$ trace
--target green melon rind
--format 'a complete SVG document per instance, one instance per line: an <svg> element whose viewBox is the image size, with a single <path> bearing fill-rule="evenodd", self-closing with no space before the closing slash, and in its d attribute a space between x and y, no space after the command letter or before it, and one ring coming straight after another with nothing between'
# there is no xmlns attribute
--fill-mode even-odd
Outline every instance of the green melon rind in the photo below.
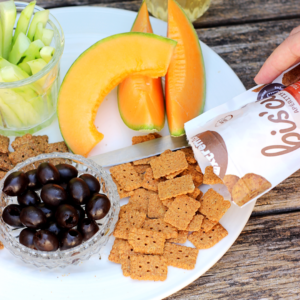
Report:
<svg viewBox="0 0 300 300"><path fill-rule="evenodd" d="M204 86L202 100L202 106L201 106L197 116L198 116L203 113L204 108L206 100L206 79L205 64L204 62L202 50L199 39L197 34L187 15L180 5L178 3L176 0L173 0L185 16L189 22L189 25L196 39L199 41L198 46L199 44L199 51L201 55L202 65L203 65L204 81ZM175 137L179 137L185 134L185 132L184 128L175 132L171 132L170 128L169 128L171 136Z"/></svg>
<svg viewBox="0 0 300 300"><path fill-rule="evenodd" d="M102 43L119 37L119 36L132 35L142 35L161 40L168 43L172 44L174 48L176 47L177 43L177 42L171 39L163 37L150 33L130 32L126 33L123 33L110 36L101 40L97 42L91 46L78 56L78 57L73 63L66 74L62 82L61 86L62 86L67 77L69 72L71 69L82 56L91 49L92 49ZM67 146L72 153L74 153L72 150L69 146L65 138L62 133L60 125L60 121L59 124L59 128L64 141ZM56 111L58 116L59 105L59 101L58 101ZM58 94L58 98L59 100L59 96Z"/></svg>

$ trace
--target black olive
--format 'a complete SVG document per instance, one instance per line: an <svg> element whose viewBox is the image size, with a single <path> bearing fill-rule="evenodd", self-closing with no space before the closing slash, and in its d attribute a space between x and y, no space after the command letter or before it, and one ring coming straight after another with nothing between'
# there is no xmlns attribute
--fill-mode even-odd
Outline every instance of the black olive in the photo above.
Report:
<svg viewBox="0 0 300 300"><path fill-rule="evenodd" d="M41 198L46 205L50 207L54 207L58 206L64 202L67 201L67 192L60 186L56 184L47 184L43 186L41 192Z"/></svg>
<svg viewBox="0 0 300 300"><path fill-rule="evenodd" d="M42 186L38 180L37 177L37 169L33 169L25 173L27 176L29 180L28 187L28 189L33 190L35 191L40 189Z"/></svg>
<svg viewBox="0 0 300 300"><path fill-rule="evenodd" d="M55 220L51 220L53 221L50 221L45 229L53 233L57 236L59 237L60 235L63 231L58 225Z"/></svg>
<svg viewBox="0 0 300 300"><path fill-rule="evenodd" d="M88 186L91 194L98 193L99 193L100 189L100 182L93 176L89 174L82 174L82 175L78 177L80 178L85 181L85 182Z"/></svg>
<svg viewBox="0 0 300 300"><path fill-rule="evenodd" d="M36 232L33 239L34 244L37 249L41 251L48 251L48 252L52 251L56 251L59 247L59 241L57 236L53 233L49 231L45 230L41 230L37 232Z"/></svg>
<svg viewBox="0 0 300 300"><path fill-rule="evenodd" d="M28 206L24 208L23 209L20 215L20 219L23 225L29 228L34 229L39 229L44 228L47 223L47 219L45 214L38 208L33 206Z"/></svg>
<svg viewBox="0 0 300 300"><path fill-rule="evenodd" d="M45 205L45 203L39 203L36 207L42 211L46 216L47 220L50 220L54 218L55 212L55 208L50 208Z"/></svg>
<svg viewBox="0 0 300 300"><path fill-rule="evenodd" d="M48 183L59 183L60 179L60 176L58 171L53 164L46 162L44 162L39 165L37 169L37 178L39 182L43 185L47 184Z"/></svg>
<svg viewBox="0 0 300 300"><path fill-rule="evenodd" d="M77 177L78 176L78 172L76 168L73 166L69 164L60 164L55 166L58 171L59 171L60 177L61 182L65 182L66 183L70 181L72 179Z"/></svg>
<svg viewBox="0 0 300 300"><path fill-rule="evenodd" d="M99 228L95 220L88 218L84 218L78 225L78 227L79 233L80 231L83 236L83 241L87 241L89 239L98 231L99 231Z"/></svg>
<svg viewBox="0 0 300 300"><path fill-rule="evenodd" d="M88 217L97 220L104 218L106 216L110 209L111 205L110 201L106 195L102 194L94 194L92 198L87 202L86 207L85 209Z"/></svg>
<svg viewBox="0 0 300 300"><path fill-rule="evenodd" d="M5 223L9 225L14 227L19 228L23 227L23 225L20 219L20 215L22 211L22 207L18 205L14 204L9 204L11 205L6 206L4 210L3 211L2 217Z"/></svg>
<svg viewBox="0 0 300 300"><path fill-rule="evenodd" d="M70 197L70 199L74 204L79 205L85 204L90 197L90 191L88 186L85 182L85 181L79 178L74 178L69 181L67 191Z"/></svg>
<svg viewBox="0 0 300 300"><path fill-rule="evenodd" d="M26 228L22 230L19 236L19 242L23 245L27 247L32 249L36 249L36 248L33 242L33 238L36 232L35 230L27 228Z"/></svg>
<svg viewBox="0 0 300 300"><path fill-rule="evenodd" d="M17 196L23 193L24 193L27 188L29 181L27 175L23 172L21 172L17 171L12 173L5 179L4 183L3 192L8 195L11 196Z"/></svg>
<svg viewBox="0 0 300 300"><path fill-rule="evenodd" d="M82 235L79 231L74 229L70 229L70 230L63 233L60 242L61 246L60 249L63 250L69 249L77 246L81 244L83 239Z"/></svg>
<svg viewBox="0 0 300 300"><path fill-rule="evenodd" d="M78 224L79 216L76 209L72 205L66 204L61 204L57 209L55 215L56 221L59 227L60 226L62 228L67 228L69 229L77 225Z"/></svg>
<svg viewBox="0 0 300 300"><path fill-rule="evenodd" d="M23 206L27 206L31 205L34 206L40 203L40 198L37 193L31 190L27 190L22 194L17 197L17 200L19 204Z"/></svg>

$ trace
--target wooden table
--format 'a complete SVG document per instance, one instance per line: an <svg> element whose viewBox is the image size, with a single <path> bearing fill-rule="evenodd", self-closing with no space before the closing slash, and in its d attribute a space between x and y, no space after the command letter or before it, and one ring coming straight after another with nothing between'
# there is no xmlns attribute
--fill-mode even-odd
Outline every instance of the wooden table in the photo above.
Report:
<svg viewBox="0 0 300 300"><path fill-rule="evenodd" d="M185 288L166 299L183 299L187 300L202 299L300 299L300 170L259 199L248 223L238 239L220 261L204 275ZM247 89L254 86L254 77L267 57L288 35L291 30L300 24L300 0L212 0L211 6L204 16L194 23L199 38L214 50L229 64L239 77ZM38 5L47 8L80 5L90 5L112 7L137 11L142 0L123 1L119 0L37 0Z"/></svg>

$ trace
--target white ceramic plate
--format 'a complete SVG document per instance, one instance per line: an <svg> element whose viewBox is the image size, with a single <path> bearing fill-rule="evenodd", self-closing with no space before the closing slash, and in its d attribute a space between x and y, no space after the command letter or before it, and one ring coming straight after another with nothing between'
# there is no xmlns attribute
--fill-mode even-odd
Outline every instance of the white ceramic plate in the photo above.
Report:
<svg viewBox="0 0 300 300"><path fill-rule="evenodd" d="M163 282L139 282L123 276L119 265L109 262L108 257L113 241L112 237L106 247L101 250L101 260L96 256L79 265L57 270L40 270L25 264L16 259L4 249L0 254L0 298L4 300L26 299L37 300L55 299L59 300L76 299L135 300L162 299L181 289L202 275L210 268L223 256L240 234L252 211L255 203L251 203L242 209L232 206L222 219L220 223L228 230L229 235L214 247L208 250L201 250L194 270L188 271L170 267L167 280ZM55 9L51 11L61 24L65 34L66 44L61 63L62 79L70 66L80 53L97 41L110 35L129 31L137 13L122 10L92 7L74 7L68 8ZM207 99L205 110L212 108L225 102L245 90L241 82L227 64L215 53L208 47L202 43L207 79ZM118 112L115 89L108 96L100 107L95 124L105 136L104 140L92 151L91 156L131 145L131 137L138 134L127 128L123 123ZM48 134L52 143L62 140L56 120L52 125L37 134ZM167 28L166 22L151 18L154 33L165 36ZM163 136L169 134L166 126L162 132ZM123 205L127 200L122 200Z"/></svg>

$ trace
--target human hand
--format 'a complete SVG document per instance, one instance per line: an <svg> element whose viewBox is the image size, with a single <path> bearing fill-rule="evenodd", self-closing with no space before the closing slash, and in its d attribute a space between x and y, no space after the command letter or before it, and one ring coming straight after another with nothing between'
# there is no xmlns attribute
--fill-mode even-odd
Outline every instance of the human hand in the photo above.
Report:
<svg viewBox="0 0 300 300"><path fill-rule="evenodd" d="M266 84L271 82L281 74L281 73L300 61L300 25L292 30L289 36L283 43L278 46L266 61L254 79L257 84Z"/></svg>

